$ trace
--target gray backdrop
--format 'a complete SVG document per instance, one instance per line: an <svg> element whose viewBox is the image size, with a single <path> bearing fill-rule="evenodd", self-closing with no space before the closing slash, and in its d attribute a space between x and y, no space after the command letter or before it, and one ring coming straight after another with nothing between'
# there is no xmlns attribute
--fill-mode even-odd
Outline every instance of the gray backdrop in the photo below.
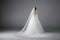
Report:
<svg viewBox="0 0 60 40"><path fill-rule="evenodd" d="M23 28L28 18L29 14L30 14L33 7L36 6L37 8L38 13L39 15L38 16L42 26L43 27L45 31L60 31L60 1L58 0L2 0L1 3L1 29L16 29L17 27L17 29L21 28L19 29Z"/></svg>

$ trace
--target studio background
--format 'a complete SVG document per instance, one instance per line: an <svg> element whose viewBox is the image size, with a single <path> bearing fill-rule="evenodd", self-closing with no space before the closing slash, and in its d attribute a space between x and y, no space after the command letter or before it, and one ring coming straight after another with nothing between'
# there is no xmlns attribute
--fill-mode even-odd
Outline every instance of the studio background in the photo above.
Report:
<svg viewBox="0 0 60 40"><path fill-rule="evenodd" d="M39 15L38 16L41 24L44 30L48 32L60 32L60 0L1 0L1 4L0 2L1 6L0 10L1 8L0 18L0 31L5 30L21 30L24 26L30 14L33 7L36 6L37 8L37 10Z"/></svg>

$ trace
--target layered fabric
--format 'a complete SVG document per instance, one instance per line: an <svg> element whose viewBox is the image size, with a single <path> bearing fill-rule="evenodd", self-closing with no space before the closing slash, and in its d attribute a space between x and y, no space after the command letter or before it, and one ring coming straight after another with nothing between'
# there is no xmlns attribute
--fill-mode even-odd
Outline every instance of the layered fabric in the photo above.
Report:
<svg viewBox="0 0 60 40"><path fill-rule="evenodd" d="M28 18L28 19L24 27L21 31L21 33L20 31L21 35L31 37L37 37L41 36L44 31L41 25L39 20L38 15L36 8L37 7L33 7L33 8L29 17Z"/></svg>

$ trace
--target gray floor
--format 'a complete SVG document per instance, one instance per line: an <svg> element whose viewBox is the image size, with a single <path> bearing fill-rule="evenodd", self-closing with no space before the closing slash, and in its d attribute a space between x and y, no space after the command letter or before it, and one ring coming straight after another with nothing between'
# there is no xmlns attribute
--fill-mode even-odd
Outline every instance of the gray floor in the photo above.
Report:
<svg viewBox="0 0 60 40"><path fill-rule="evenodd" d="M35 38L29 37L17 36L15 35L19 32L17 31L9 31L7 32L0 32L0 40L60 40L60 33L43 33L49 36L46 37Z"/></svg>

